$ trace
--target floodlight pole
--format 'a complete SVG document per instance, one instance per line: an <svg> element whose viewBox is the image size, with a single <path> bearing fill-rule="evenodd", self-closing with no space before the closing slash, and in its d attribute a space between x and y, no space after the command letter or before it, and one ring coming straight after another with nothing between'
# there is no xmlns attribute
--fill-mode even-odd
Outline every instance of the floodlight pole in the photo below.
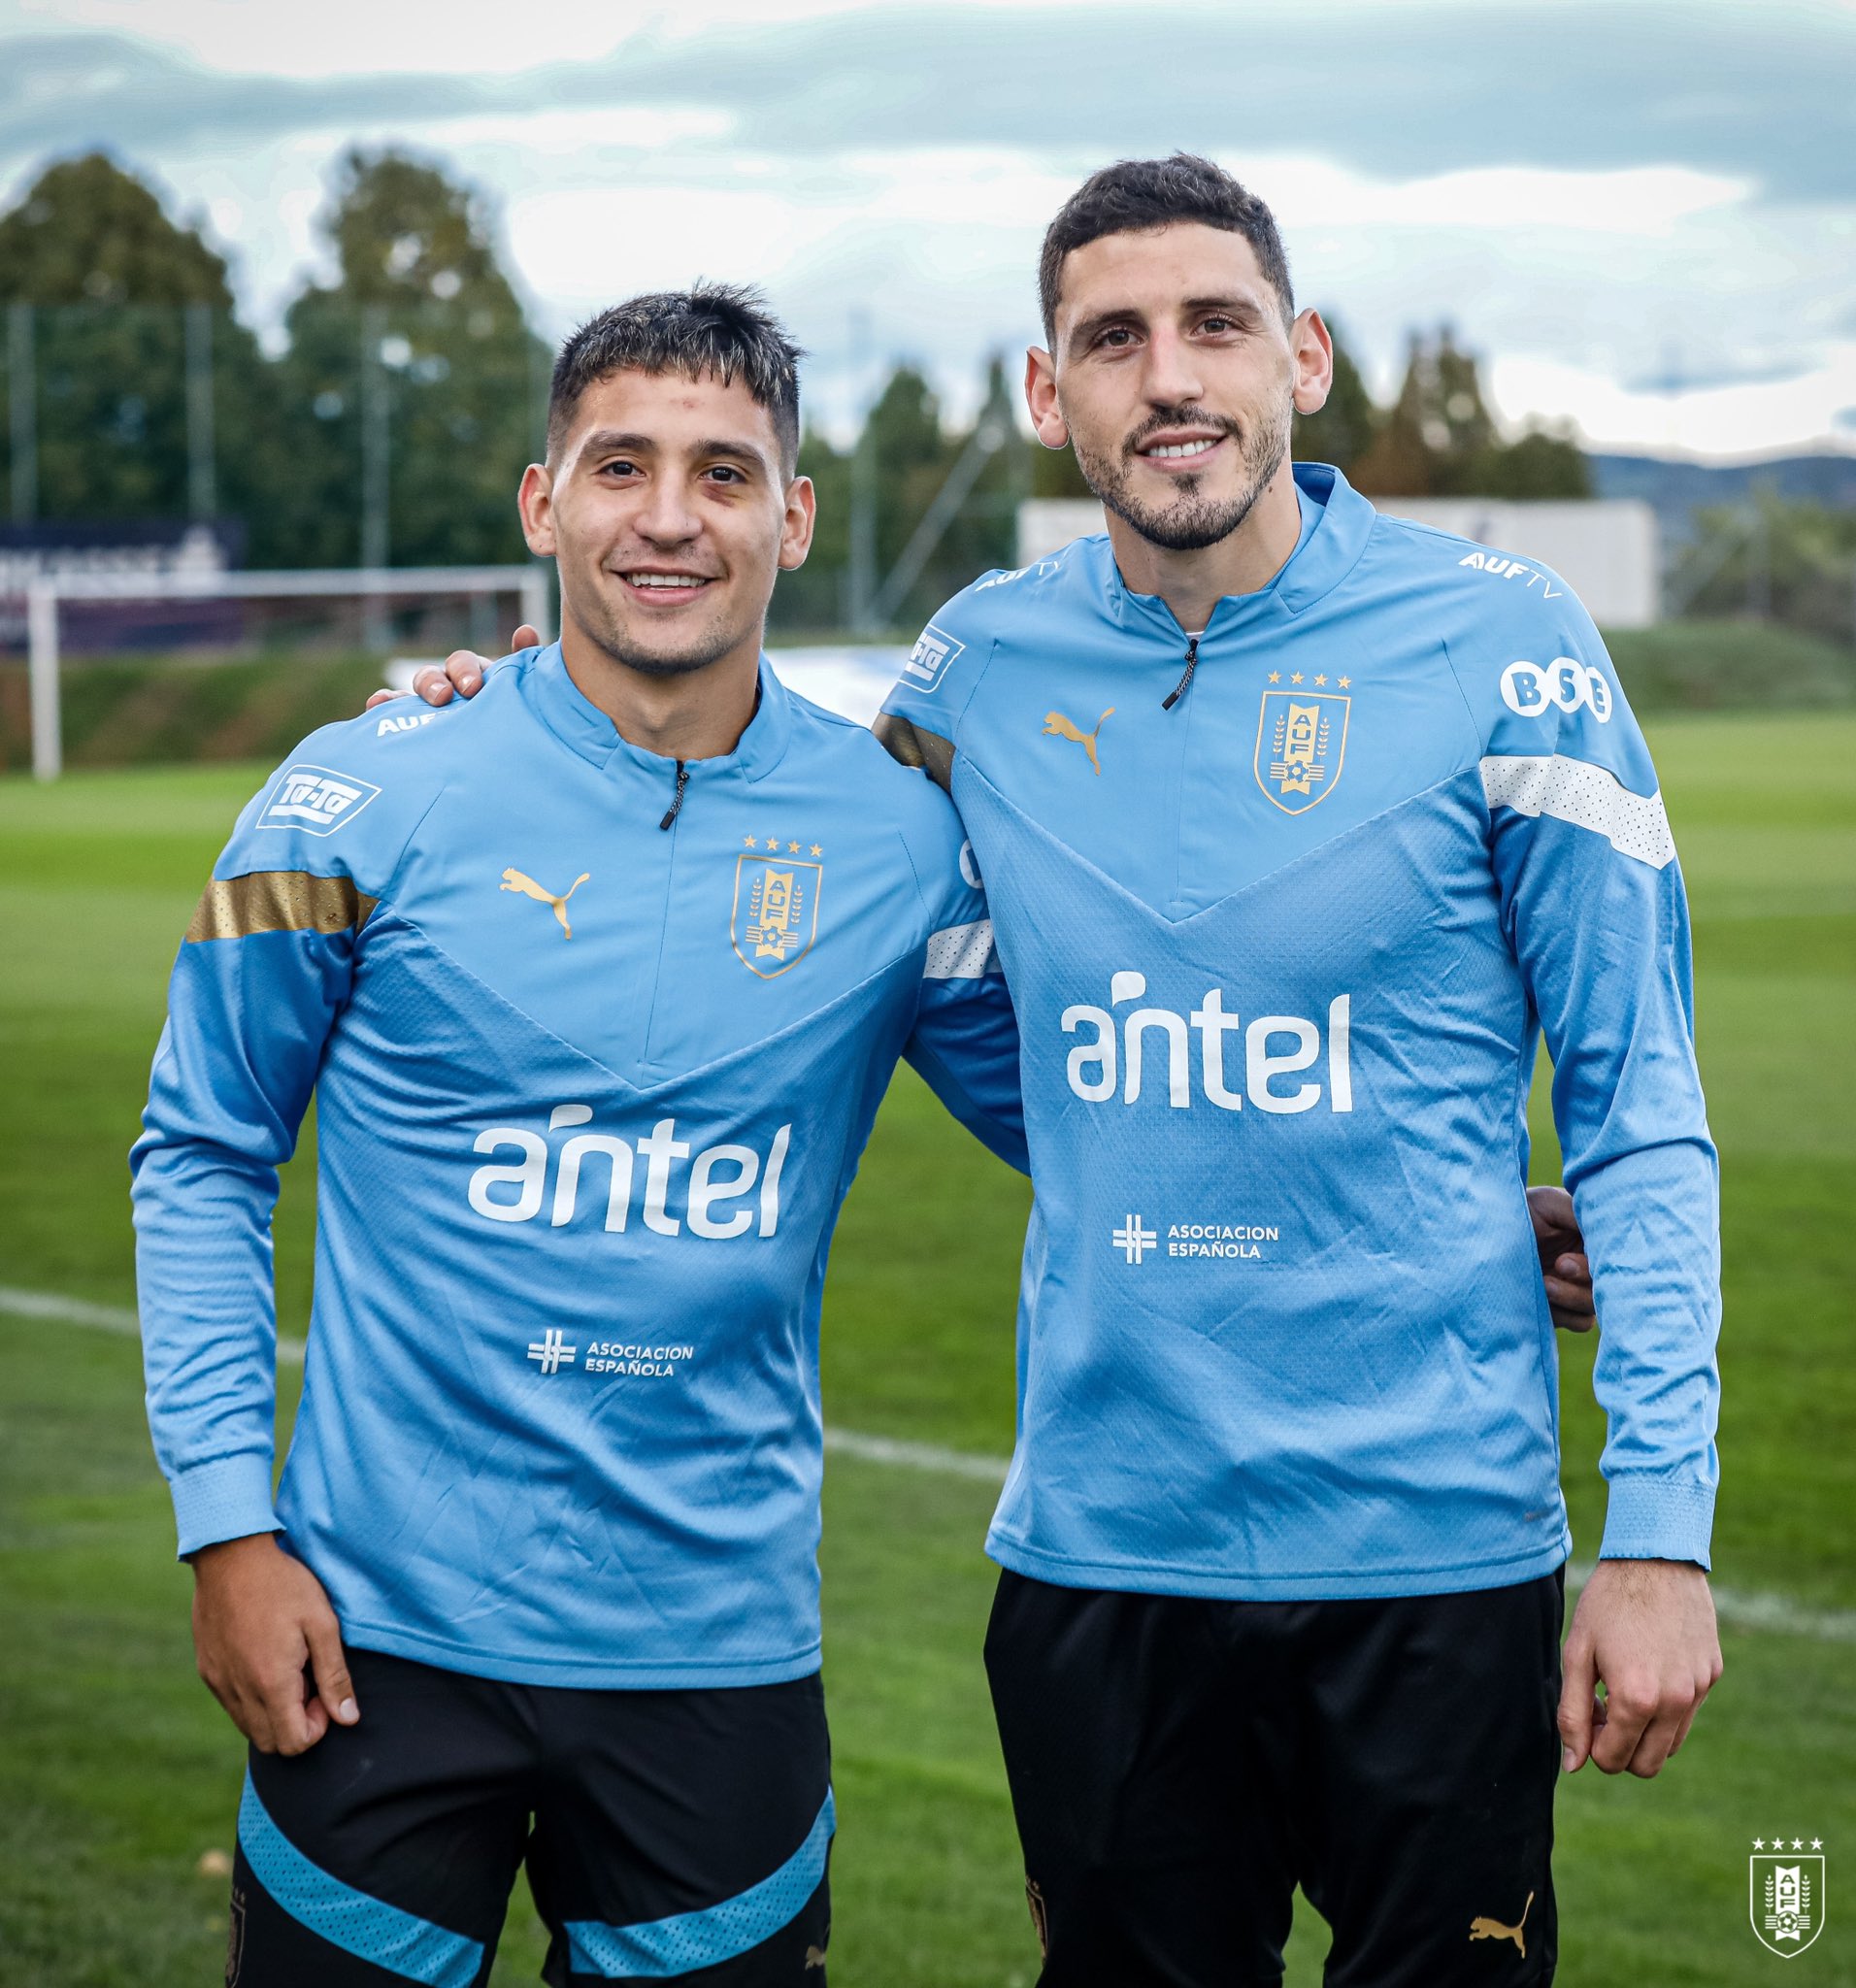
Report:
<svg viewBox="0 0 1856 1988"><path fill-rule="evenodd" d="M520 584L519 595L522 620L537 630L545 643L549 640L549 620L550 593L548 568L538 563L526 571Z"/></svg>
<svg viewBox="0 0 1856 1988"><path fill-rule="evenodd" d="M29 679L33 772L36 779L48 781L58 778L62 770L58 641L58 593L55 586L42 582L29 586L27 597Z"/></svg>
<svg viewBox="0 0 1856 1988"><path fill-rule="evenodd" d="M11 511L15 523L29 523L36 515L38 488L36 365L34 332L34 308L30 303L15 302L8 309L9 401Z"/></svg>
<svg viewBox="0 0 1856 1988"><path fill-rule="evenodd" d="M213 310L211 304L195 303L185 307L184 326L186 436L188 462L188 513L194 520L210 520L216 511L214 413L213 334Z"/></svg>

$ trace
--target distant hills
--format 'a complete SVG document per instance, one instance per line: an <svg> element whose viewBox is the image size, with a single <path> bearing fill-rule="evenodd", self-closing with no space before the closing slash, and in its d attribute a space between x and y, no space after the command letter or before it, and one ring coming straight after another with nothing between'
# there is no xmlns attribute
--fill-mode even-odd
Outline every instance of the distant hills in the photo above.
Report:
<svg viewBox="0 0 1856 1988"><path fill-rule="evenodd" d="M1647 502L1656 513L1666 543L1682 543L1693 536L1692 514L1696 509L1742 504L1758 489L1769 486L1780 499L1856 509L1856 454L1829 453L1792 456L1748 464L1722 466L1633 455L1594 453L1587 455L1597 496L1605 498L1637 498Z"/></svg>

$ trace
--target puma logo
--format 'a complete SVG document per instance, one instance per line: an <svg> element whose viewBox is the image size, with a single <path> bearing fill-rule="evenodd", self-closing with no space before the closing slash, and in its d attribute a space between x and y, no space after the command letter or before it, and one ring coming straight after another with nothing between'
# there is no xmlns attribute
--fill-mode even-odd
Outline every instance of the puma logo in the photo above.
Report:
<svg viewBox="0 0 1856 1988"><path fill-rule="evenodd" d="M1113 714L1115 708L1110 707L1102 713L1094 730L1086 734L1062 712L1052 711L1046 713L1043 732L1043 736L1059 736L1082 746L1096 774L1100 778L1101 770L1097 749L1097 742L1102 725L1108 716Z"/></svg>
<svg viewBox="0 0 1856 1988"><path fill-rule="evenodd" d="M808 1945L805 1962L805 1971L823 1968L826 1964L826 1954L822 1949L814 1945Z"/></svg>
<svg viewBox="0 0 1856 1988"><path fill-rule="evenodd" d="M500 888L505 891L518 893L550 906L567 939L571 940L573 935L566 909L569 900L580 885L588 880L590 873L582 873L565 894L555 896L523 873L512 867L503 871Z"/></svg>
<svg viewBox="0 0 1856 1988"><path fill-rule="evenodd" d="M1523 1930L1536 1894L1530 1892L1520 1922L1511 1927L1491 1917L1479 1916L1473 1919L1469 1937L1471 1941L1494 1938L1511 1940L1524 1960L1526 1953Z"/></svg>

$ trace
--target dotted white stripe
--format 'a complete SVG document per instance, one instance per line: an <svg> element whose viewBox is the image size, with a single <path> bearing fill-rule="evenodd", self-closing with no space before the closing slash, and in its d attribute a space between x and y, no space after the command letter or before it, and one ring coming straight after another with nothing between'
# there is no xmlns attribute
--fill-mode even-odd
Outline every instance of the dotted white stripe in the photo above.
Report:
<svg viewBox="0 0 1856 1988"><path fill-rule="evenodd" d="M1660 792L1645 797L1630 791L1608 770L1561 755L1483 757L1479 768L1487 804L1491 810L1504 805L1529 816L1546 815L1605 836L1618 852L1661 870L1674 858L1675 849Z"/></svg>
<svg viewBox="0 0 1856 1988"><path fill-rule="evenodd" d="M987 919L943 929L929 936L923 974L925 979L971 978L998 971L991 921Z"/></svg>

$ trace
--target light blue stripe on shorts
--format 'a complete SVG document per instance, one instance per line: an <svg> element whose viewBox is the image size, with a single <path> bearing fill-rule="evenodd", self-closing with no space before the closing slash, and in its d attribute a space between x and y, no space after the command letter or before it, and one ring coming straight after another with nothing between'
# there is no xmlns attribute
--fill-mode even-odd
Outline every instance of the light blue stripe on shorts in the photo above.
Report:
<svg viewBox="0 0 1856 1988"><path fill-rule="evenodd" d="M330 1875L288 1841L262 1805L248 1770L238 1819L239 1842L250 1871L281 1908L329 1943L428 1988L470 1988L482 1967L483 1945L365 1894Z"/></svg>
<svg viewBox="0 0 1856 1988"><path fill-rule="evenodd" d="M627 1926L586 1921L567 1922L572 1971L607 1978L670 1978L736 1957L763 1941L790 1922L815 1891L824 1874L835 1823L835 1804L830 1790L800 1849L772 1874L739 1895L704 1909Z"/></svg>

